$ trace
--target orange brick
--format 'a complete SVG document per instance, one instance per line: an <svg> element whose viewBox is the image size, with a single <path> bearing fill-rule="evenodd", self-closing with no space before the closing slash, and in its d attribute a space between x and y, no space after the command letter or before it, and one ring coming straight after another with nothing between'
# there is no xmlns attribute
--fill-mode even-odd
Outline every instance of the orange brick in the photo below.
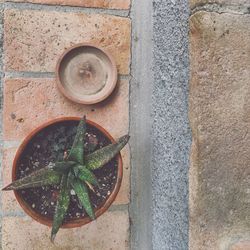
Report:
<svg viewBox="0 0 250 250"><path fill-rule="evenodd" d="M111 97L102 103L95 105L82 105L73 103L64 97L58 90L54 79L6 79L4 86L4 116L3 120L4 140L22 140L28 135L30 131L34 129L43 123L55 118L61 117L74 116L80 117L84 114L86 114L88 119L92 120L100 124L112 134L116 138L126 134L128 131L129 116L128 118L129 105L128 100L129 96L129 83L125 80L120 81L117 88Z"/></svg>
<svg viewBox="0 0 250 250"><path fill-rule="evenodd" d="M3 179L3 186L5 186L9 184L12 180L11 173L12 175L12 165L15 154L17 149L16 147L11 147L13 148L4 149L3 152L3 165L2 163L3 169L2 168L3 173L2 175ZM2 210L4 213L21 211L22 210L17 201L16 200L15 196L13 191L4 191L6 192L2 192Z"/></svg>
<svg viewBox="0 0 250 250"><path fill-rule="evenodd" d="M127 145L121 152L122 157L123 161L123 178L120 190L114 202L114 205L127 204L130 202L130 153L129 148Z"/></svg>
<svg viewBox="0 0 250 250"><path fill-rule="evenodd" d="M92 7L100 8L119 9L129 9L130 5L130 0L11 0L14 2L25 2L36 3L56 5L66 5L73 6Z"/></svg>
<svg viewBox="0 0 250 250"><path fill-rule="evenodd" d="M43 249L52 250L66 250L70 249L79 250L108 250L112 249L119 250L124 250L128 249L129 233L129 224L128 213L125 211L114 211L112 212L107 212L100 217L95 221L82 227L73 229L61 229L58 234L54 245L50 241L50 228L42 225L34 221L27 217L23 218L11 217L7 217L3 218L2 235L2 250L39 250Z"/></svg>
<svg viewBox="0 0 250 250"><path fill-rule="evenodd" d="M24 71L47 72L54 72L57 61L66 48L78 43L93 43L107 49L114 58L118 68L119 73L124 74L128 74L130 65L130 39L131 23L129 18L98 14L70 13L50 11L24 10L15 10L11 9L5 11L4 20L4 28L5 71Z"/></svg>

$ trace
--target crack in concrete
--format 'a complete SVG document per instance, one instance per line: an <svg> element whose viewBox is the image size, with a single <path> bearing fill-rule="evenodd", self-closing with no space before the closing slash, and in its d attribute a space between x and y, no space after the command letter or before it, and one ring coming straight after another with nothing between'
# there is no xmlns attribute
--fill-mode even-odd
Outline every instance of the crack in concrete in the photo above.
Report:
<svg viewBox="0 0 250 250"><path fill-rule="evenodd" d="M241 5L224 5L216 3L207 3L209 4L204 4L198 5L191 9L191 16L195 14L197 12L203 11L210 12L214 12L220 14L226 13L230 14L243 15L250 14L250 3L249 6Z"/></svg>

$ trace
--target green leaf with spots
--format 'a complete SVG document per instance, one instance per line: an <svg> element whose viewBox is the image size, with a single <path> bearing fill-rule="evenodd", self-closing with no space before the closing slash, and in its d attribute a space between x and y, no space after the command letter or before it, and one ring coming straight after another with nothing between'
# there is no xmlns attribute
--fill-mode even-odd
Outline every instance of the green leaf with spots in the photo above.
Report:
<svg viewBox="0 0 250 250"><path fill-rule="evenodd" d="M67 158L67 160L72 161L74 161L80 164L83 164L84 162L84 145L86 129L86 117L84 116L81 120L78 126L76 135L74 141L73 145Z"/></svg>
<svg viewBox="0 0 250 250"><path fill-rule="evenodd" d="M56 185L60 183L61 178L62 174L58 172L57 172L50 167L46 167L36 171L25 177L17 180L13 182L4 188L2 189L5 190L17 190L22 189L39 187L43 186Z"/></svg>
<svg viewBox="0 0 250 250"><path fill-rule="evenodd" d="M92 170L97 169L101 167L107 163L118 154L121 149L126 145L129 139L129 136L127 135L124 136L118 139L117 143L111 144L96 151L87 156L86 155L85 164L87 168Z"/></svg>
<svg viewBox="0 0 250 250"><path fill-rule="evenodd" d="M66 174L64 175L63 175L61 180L59 197L58 198L55 212L53 220L51 235L51 241L54 242L55 237L59 229L62 224L68 209L70 202L70 193L67 185L67 181L68 179Z"/></svg>
<svg viewBox="0 0 250 250"><path fill-rule="evenodd" d="M77 174L77 177L81 180L89 183L96 186L99 186L97 179L93 173L88 169L84 166L78 165L74 167L75 174Z"/></svg>
<svg viewBox="0 0 250 250"><path fill-rule="evenodd" d="M93 210L91 202L89 197L88 190L85 184L80 181L81 180L75 179L71 184L74 190L75 191L80 202L83 206L86 212L91 219L94 220L95 218L94 210Z"/></svg>
<svg viewBox="0 0 250 250"><path fill-rule="evenodd" d="M60 162L56 162L54 166L53 165L53 170L54 170L61 173L66 173L77 163L73 161L62 161Z"/></svg>
<svg viewBox="0 0 250 250"><path fill-rule="evenodd" d="M68 189L71 189L72 184L71 186L71 184L74 180L75 179L74 170L70 170L67 177L67 183Z"/></svg>

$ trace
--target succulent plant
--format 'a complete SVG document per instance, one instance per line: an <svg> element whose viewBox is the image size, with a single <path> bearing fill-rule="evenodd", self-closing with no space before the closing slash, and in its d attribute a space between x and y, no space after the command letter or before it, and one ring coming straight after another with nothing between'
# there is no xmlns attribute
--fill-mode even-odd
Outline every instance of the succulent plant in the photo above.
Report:
<svg viewBox="0 0 250 250"><path fill-rule="evenodd" d="M95 214L89 196L89 189L93 189L94 186L99 186L98 181L93 172L93 170L100 168L110 161L127 143L129 139L128 135L121 137L116 143L108 145L85 156L84 147L86 128L86 117L84 116L81 120L78 126L77 131L72 147L69 152L69 153L64 156L64 160L59 162L51 163L47 166L34 172L27 176L17 180L7 186L2 190L18 190L22 189L53 185L59 185L60 189L53 220L51 235L51 241L53 242L57 233L62 225L70 203L70 190L74 189L80 203L85 210L87 215L93 220L95 219Z"/></svg>

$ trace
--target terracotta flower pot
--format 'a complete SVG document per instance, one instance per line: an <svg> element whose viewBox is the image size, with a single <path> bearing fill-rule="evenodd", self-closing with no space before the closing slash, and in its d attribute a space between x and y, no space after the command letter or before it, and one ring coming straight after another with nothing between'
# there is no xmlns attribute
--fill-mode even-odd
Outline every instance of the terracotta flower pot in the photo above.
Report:
<svg viewBox="0 0 250 250"><path fill-rule="evenodd" d="M18 163L22 156L26 147L33 137L44 129L51 125L67 121L78 121L81 119L77 117L68 117L62 118L55 119L45 123L37 128L28 135L19 147L14 159L12 171L12 181L16 180L17 178ZM122 160L120 152L116 157L117 162L118 162L116 183L111 193L101 206L96 208L95 211L96 218L102 215L110 206L114 201L119 191L121 184L123 173L123 167ZM19 195L18 191L14 191L16 198L18 202L25 212L35 220L45 225L50 226L52 225L52 220L47 217L43 216L37 212ZM62 226L62 228L71 228L83 226L91 221L89 217L85 217L81 218L75 218L70 221L66 221ZM87 124L88 124L94 127L98 130L113 143L116 141L113 138L104 128L97 124L87 119Z"/></svg>
<svg viewBox="0 0 250 250"><path fill-rule="evenodd" d="M117 70L115 62L111 55L104 49L92 44L81 43L74 46L65 51L61 56L58 61L56 68L57 85L62 94L72 101L82 104L94 104L102 101L108 97L111 94L115 87L117 82Z"/></svg>

